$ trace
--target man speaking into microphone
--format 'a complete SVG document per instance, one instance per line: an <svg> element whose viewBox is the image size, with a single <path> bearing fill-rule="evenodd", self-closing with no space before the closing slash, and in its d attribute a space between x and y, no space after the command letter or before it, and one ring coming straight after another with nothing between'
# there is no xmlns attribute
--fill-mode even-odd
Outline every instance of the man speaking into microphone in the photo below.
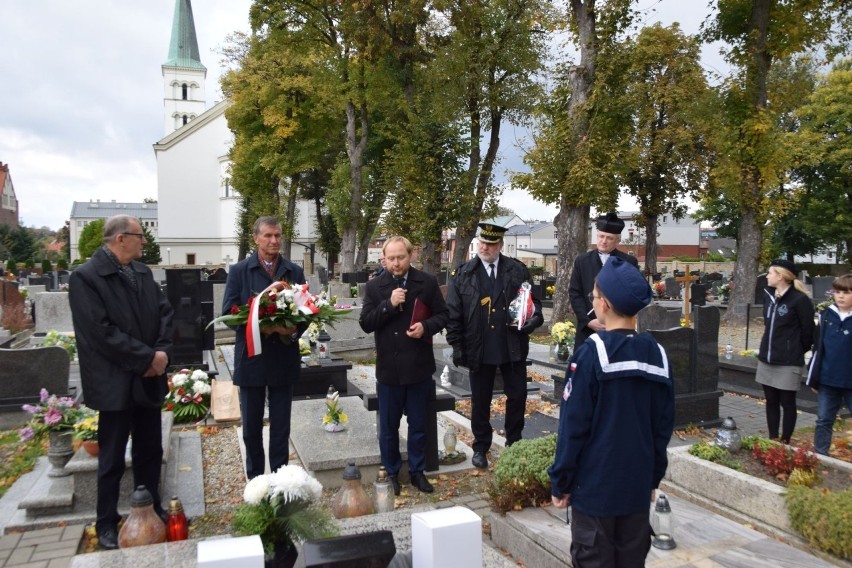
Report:
<svg viewBox="0 0 852 568"><path fill-rule="evenodd" d="M379 412L379 442L382 463L388 472L396 495L400 493L399 476L401 457L399 449L399 427L403 412L407 415L408 429L407 438L408 462L411 484L423 492L432 493L433 487L424 474L426 437L426 412L428 401L434 398L435 385L432 376L436 368L432 346L432 336L442 330L447 323L448 311L435 277L411 267L412 244L405 237L395 236L387 240L383 249L386 272L368 281L359 324L366 333L374 333L377 354L376 371Z"/></svg>

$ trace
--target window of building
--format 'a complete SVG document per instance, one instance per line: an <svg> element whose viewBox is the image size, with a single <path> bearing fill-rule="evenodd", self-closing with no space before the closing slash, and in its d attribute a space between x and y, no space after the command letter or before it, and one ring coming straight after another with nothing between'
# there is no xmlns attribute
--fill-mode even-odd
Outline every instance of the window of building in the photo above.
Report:
<svg viewBox="0 0 852 568"><path fill-rule="evenodd" d="M196 254L194 253L188 253L186 256L186 264L189 265L194 265L196 262Z"/></svg>
<svg viewBox="0 0 852 568"><path fill-rule="evenodd" d="M183 115L182 118L182 125L186 125L189 121L189 119L187 115Z"/></svg>
<svg viewBox="0 0 852 568"><path fill-rule="evenodd" d="M184 83L181 88L182 90L182 100L188 100L188 85Z"/></svg>

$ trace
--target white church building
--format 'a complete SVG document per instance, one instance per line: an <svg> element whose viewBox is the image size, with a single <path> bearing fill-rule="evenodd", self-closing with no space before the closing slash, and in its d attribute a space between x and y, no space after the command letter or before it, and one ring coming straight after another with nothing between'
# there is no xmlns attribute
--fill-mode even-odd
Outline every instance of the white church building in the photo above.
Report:
<svg viewBox="0 0 852 568"><path fill-rule="evenodd" d="M206 109L205 91L206 67L201 63L191 4L191 0L175 0L175 9L167 62L162 64L164 95L164 137L153 146L157 162L158 192L158 243L162 251L169 250L170 263L178 265L229 265L238 261L237 230L239 196L229 184L230 149L234 140L224 113L229 104L226 99ZM317 236L311 202L301 201L298 205L298 223L294 240L303 243L316 243ZM308 257L305 245L293 246L294 257L289 251L282 251L285 257L303 266ZM324 264L325 260L317 254L315 262Z"/></svg>

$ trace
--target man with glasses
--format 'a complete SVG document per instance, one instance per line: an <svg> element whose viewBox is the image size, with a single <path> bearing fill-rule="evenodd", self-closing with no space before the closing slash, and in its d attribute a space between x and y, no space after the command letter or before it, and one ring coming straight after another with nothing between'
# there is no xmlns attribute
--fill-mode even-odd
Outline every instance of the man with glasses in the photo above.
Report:
<svg viewBox="0 0 852 568"><path fill-rule="evenodd" d="M575 349L594 333L606 329L597 317L593 308L592 293L595 279L603 266L610 257L621 258L638 269L638 262L636 258L617 249L625 224L614 211L598 218L596 222L597 228L596 248L580 255L575 260L569 283L569 300L577 320L575 340Z"/></svg>
<svg viewBox="0 0 852 568"><path fill-rule="evenodd" d="M143 485L151 492L155 511L165 519L159 492L162 457L161 406L168 389L166 371L172 346L172 308L147 266L137 261L146 242L139 220L121 214L107 220L104 227L104 245L85 263L71 273L69 285L69 299L79 358L82 388L87 406L99 411L98 439L99 443L96 529L100 546L105 549L118 549L117 525L120 519L117 509L121 479L125 471L125 454L129 435L133 437L132 454L134 485Z"/></svg>

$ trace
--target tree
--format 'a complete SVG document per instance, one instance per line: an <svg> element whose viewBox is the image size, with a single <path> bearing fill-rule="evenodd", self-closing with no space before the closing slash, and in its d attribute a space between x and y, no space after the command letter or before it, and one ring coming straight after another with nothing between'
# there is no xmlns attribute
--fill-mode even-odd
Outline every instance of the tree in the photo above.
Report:
<svg viewBox="0 0 852 568"><path fill-rule="evenodd" d="M90 258L95 251L103 244L103 239L105 219L97 219L86 224L82 231L78 240L78 250L79 258L84 259Z"/></svg>
<svg viewBox="0 0 852 568"><path fill-rule="evenodd" d="M792 217L812 248L831 248L837 251L837 263L845 256L845 262L852 263L852 174L849 167L849 158L852 154L852 137L849 133L849 126L852 122L852 60L845 59L835 63L832 69L816 88L806 104L796 111L801 127L791 137L795 145L798 165L794 171L794 178L802 184L801 197Z"/></svg>
<svg viewBox="0 0 852 568"><path fill-rule="evenodd" d="M552 95L540 107L541 127L534 140L534 146L523 160L532 170L531 174L513 176L519 186L527 189L535 197L547 203L559 203L559 212L553 222L558 233L557 278L552 321L565 321L571 310L567 292L575 258L587 249L590 207L594 204L604 210L612 210L617 202L617 178L622 161L617 151L620 147L618 143L624 124L608 113L600 101L606 94L606 85L599 84L596 72L600 52L611 47L632 21L631 0L611 0L602 4L593 0L570 0L568 21L570 30L579 48L580 58L578 63L566 63L557 68L558 79ZM609 53L608 57L619 57L618 53Z"/></svg>
<svg viewBox="0 0 852 568"><path fill-rule="evenodd" d="M637 38L623 43L623 57L606 59L600 71L609 85L624 81L624 95L615 97L629 114L624 119L631 127L625 139L627 146L625 158L626 172L621 178L622 184L640 205L640 217L637 221L645 226L645 271L656 274L658 221L661 214L670 213L677 219L686 215L685 199L697 197L698 189L705 185L709 154L700 111L705 108L708 90L701 68L698 39L684 36L676 23L667 29L657 24L642 29Z"/></svg>
<svg viewBox="0 0 852 568"><path fill-rule="evenodd" d="M706 23L705 38L711 41L725 41L731 46L726 59L739 70L725 86L726 112L720 119L720 160L712 173L718 186L737 206L740 212L737 261L733 276L734 286L724 320L728 324L741 325L745 322L760 259L764 227L771 211L770 190L782 184L789 165L773 108L768 104L770 97L767 80L772 62L822 48L828 58L848 50L852 36L852 15L845 0L717 0L717 15Z"/></svg>
<svg viewBox="0 0 852 568"><path fill-rule="evenodd" d="M141 228L146 242L143 246L142 256L139 260L144 263L150 265L156 265L160 264L162 259L160 249L160 247L147 227L143 225Z"/></svg>

